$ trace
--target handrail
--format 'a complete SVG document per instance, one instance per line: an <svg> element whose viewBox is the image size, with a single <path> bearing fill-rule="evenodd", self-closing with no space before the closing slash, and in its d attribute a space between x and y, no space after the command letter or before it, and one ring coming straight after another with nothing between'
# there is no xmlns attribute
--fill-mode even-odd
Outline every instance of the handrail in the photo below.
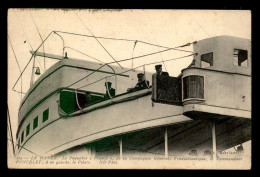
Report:
<svg viewBox="0 0 260 177"><path fill-rule="evenodd" d="M77 106L78 106L81 111L82 109L78 101L77 90L78 89L75 89L75 93Z"/></svg>
<svg viewBox="0 0 260 177"><path fill-rule="evenodd" d="M115 94L116 96L117 86L117 74L114 69L114 68L109 65L106 63L99 68L100 70L103 66L107 65L110 69L111 67L111 69L114 73L115 79ZM76 99L77 106L78 106L81 111L82 109L80 105L79 105L77 93L77 89L75 89ZM112 102L112 97L108 88L107 84L106 85L106 89L111 100ZM97 70L91 73L91 74L95 73ZM107 76L106 78L106 83L107 83Z"/></svg>
<svg viewBox="0 0 260 177"><path fill-rule="evenodd" d="M12 88L13 91L15 91L14 88L16 85L18 81L21 77L23 73L29 64L32 59L34 55L32 53L31 57L28 62L24 68L22 72L16 81L13 87ZM40 45L35 51L36 53L43 44L49 37L54 31L53 31L51 32L50 32L48 36L44 39Z"/></svg>
<svg viewBox="0 0 260 177"><path fill-rule="evenodd" d="M115 100L108 102L106 101L110 101L108 99L93 103L89 105L88 105L81 110L77 110L73 112L68 113L65 117L72 117L79 114L85 113L90 111L95 110L98 108L101 108L105 106L106 105L111 105L124 102L126 101L130 101L135 99L139 97L145 96L146 95L151 94L151 90L150 92L149 90L151 87L147 90L146 89L138 90L139 91L128 93L130 92L126 92L122 94L120 94L113 98ZM133 95L129 96L127 96L131 94ZM144 91L145 90L147 91ZM78 112L79 111L81 112Z"/></svg>
<svg viewBox="0 0 260 177"><path fill-rule="evenodd" d="M106 85L106 91L108 94L110 98L111 100L112 98L110 94L110 91L109 91L107 83L109 82L107 82L107 78L106 76L106 80L105 83L106 81L105 87Z"/></svg>
<svg viewBox="0 0 260 177"><path fill-rule="evenodd" d="M111 67L111 69L114 73L115 79L115 94L116 96L117 86L117 74L114 69L114 68L109 65L108 63L104 63L103 65L96 70L91 73L88 75L84 77L76 82L66 87L69 87L82 80L83 80L83 78L85 79L86 78L98 71L103 67L107 65L110 69ZM79 89L83 87L85 87L85 85L83 86L76 89Z"/></svg>
<svg viewBox="0 0 260 177"><path fill-rule="evenodd" d="M58 35L62 40L63 44L62 57L64 58L65 43L64 40L60 34L59 34L55 31L54 30L54 34Z"/></svg>

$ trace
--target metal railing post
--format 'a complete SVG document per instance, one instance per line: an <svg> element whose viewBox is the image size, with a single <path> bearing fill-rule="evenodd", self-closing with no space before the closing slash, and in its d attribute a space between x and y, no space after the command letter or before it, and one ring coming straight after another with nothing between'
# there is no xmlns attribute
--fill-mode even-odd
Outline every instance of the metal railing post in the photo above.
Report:
<svg viewBox="0 0 260 177"><path fill-rule="evenodd" d="M216 140L216 131L215 124L215 120L212 120L211 123L212 138L212 151L213 161L215 164L217 159L217 155Z"/></svg>
<svg viewBox="0 0 260 177"><path fill-rule="evenodd" d="M168 136L167 127L166 125L164 133L165 145L165 158L168 158Z"/></svg>

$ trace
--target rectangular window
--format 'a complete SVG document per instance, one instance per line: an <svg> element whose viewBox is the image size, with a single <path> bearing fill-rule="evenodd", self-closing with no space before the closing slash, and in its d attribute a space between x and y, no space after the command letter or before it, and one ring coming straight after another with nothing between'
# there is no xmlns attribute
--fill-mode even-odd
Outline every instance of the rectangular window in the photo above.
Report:
<svg viewBox="0 0 260 177"><path fill-rule="evenodd" d="M183 79L183 99L192 98L199 98L203 99L204 97L204 78L201 76L188 76L184 78Z"/></svg>
<svg viewBox="0 0 260 177"><path fill-rule="evenodd" d="M21 135L21 145L23 143L24 137L24 130Z"/></svg>
<svg viewBox="0 0 260 177"><path fill-rule="evenodd" d="M233 60L234 58L233 62L235 66L239 66L246 67L248 66L248 54L247 50L235 49L234 48L233 56Z"/></svg>
<svg viewBox="0 0 260 177"><path fill-rule="evenodd" d="M206 68L212 66L213 66L213 52L212 52L210 53L209 53L201 55L201 66L202 68Z"/></svg>
<svg viewBox="0 0 260 177"><path fill-rule="evenodd" d="M48 120L49 116L49 108L47 109L43 112L43 117L42 122L44 122Z"/></svg>
<svg viewBox="0 0 260 177"><path fill-rule="evenodd" d="M101 95L94 96L91 94L86 95L86 93L77 93L69 91L61 91L60 94L60 106L62 110L66 113L71 113L76 111L80 109L79 106L82 108L86 107L87 102L89 104L90 104L94 102L98 101L102 98L103 100L103 96ZM78 104L77 102L78 100Z"/></svg>
<svg viewBox="0 0 260 177"><path fill-rule="evenodd" d="M38 115L35 119L34 117L33 124L33 130L38 127Z"/></svg>
<svg viewBox="0 0 260 177"><path fill-rule="evenodd" d="M26 128L26 137L29 135L30 131L30 123L29 123Z"/></svg>

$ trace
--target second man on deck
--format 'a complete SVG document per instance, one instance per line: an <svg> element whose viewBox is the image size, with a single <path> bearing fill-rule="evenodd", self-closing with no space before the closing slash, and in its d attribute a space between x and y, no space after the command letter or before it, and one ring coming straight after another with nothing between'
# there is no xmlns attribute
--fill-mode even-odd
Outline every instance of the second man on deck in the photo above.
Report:
<svg viewBox="0 0 260 177"><path fill-rule="evenodd" d="M149 87L149 81L146 80L143 73L139 73L137 74L138 80L138 82L134 88L128 88L127 91L130 92L131 92L147 88Z"/></svg>

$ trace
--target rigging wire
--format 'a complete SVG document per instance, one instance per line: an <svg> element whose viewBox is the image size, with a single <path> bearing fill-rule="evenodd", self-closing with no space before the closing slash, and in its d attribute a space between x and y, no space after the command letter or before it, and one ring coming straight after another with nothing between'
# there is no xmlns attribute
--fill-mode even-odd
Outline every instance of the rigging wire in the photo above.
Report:
<svg viewBox="0 0 260 177"><path fill-rule="evenodd" d="M136 40L117 38L107 37L95 36L96 38L110 40L119 40L131 42L135 42ZM75 33L62 31L56 31L54 32L67 34L80 36L94 38L94 36L92 35L88 35Z"/></svg>
<svg viewBox="0 0 260 177"><path fill-rule="evenodd" d="M31 16L33 20L35 26L40 37L42 42L43 42L43 39L40 33L35 21L31 12L30 10L30 12ZM44 45L43 43L43 47L44 59L44 70L46 70L45 56L45 52Z"/></svg>
<svg viewBox="0 0 260 177"><path fill-rule="evenodd" d="M24 68L22 72L19 76L14 85L12 89L13 91L17 92L19 92L14 89L14 88L16 85L18 81L21 77L27 67L32 59L34 55L32 53L31 57L28 62ZM46 38L42 41L40 45L35 51L36 53L43 44L49 37L54 31L53 31L51 32L50 32ZM26 94L25 92L24 94Z"/></svg>
<svg viewBox="0 0 260 177"><path fill-rule="evenodd" d="M18 145L19 149L21 147L23 149L37 156L41 157L41 156L31 151L24 147L19 145L19 143L16 143L12 140L8 138L8 140L14 143L16 144L14 145Z"/></svg>
<svg viewBox="0 0 260 177"><path fill-rule="evenodd" d="M138 40L124 39L114 38L104 37L96 36L94 37L97 38L111 40L120 40L129 42L133 42L137 41L137 42L145 44L159 47L163 48L170 49L170 48L171 47L167 47L163 46L150 43L144 41ZM88 35L79 34L75 33L60 31L56 31L54 32L68 34L72 35L76 35L80 36L89 37L93 38L94 36ZM186 52L193 53L192 51L184 50L180 50L176 48L171 48L172 49L174 50ZM191 42L190 44L192 44Z"/></svg>
<svg viewBox="0 0 260 177"><path fill-rule="evenodd" d="M58 33L57 32L68 34L84 36L90 37L94 37L94 36L85 35L73 33L66 32L60 31L53 31L49 33L47 37L43 40L39 47L37 48L35 52L37 52L39 48L40 48L53 32L56 33L54 32ZM138 43L139 42L147 44L161 47L166 48L169 50L178 50L178 49L177 48L185 47L186 46L190 46L188 45L193 44L197 41L190 43L188 43L184 45L172 48L161 46L149 43L143 42L145 41L139 41L138 39ZM17 80L12 89L17 92L14 88L27 67L32 59L34 55L32 54L31 58L30 59L20 75ZM131 59L136 58L138 58L146 56L155 54L160 52L164 52L168 50L163 50L165 51L161 51L154 53L152 53L141 56L131 58ZM69 87L80 81L89 76L90 75L88 75L83 78L73 83L69 86L67 87ZM108 39L123 40L132 41L136 41L136 40L119 39L113 38L105 38ZM180 50L178 51L181 51L193 53L194 54L192 51L182 50ZM126 61L130 59L128 59L123 60ZM97 38L99 38L100 37L95 37ZM96 69L98 70L101 68ZM121 62L120 60L119 62ZM112 63L114 63L113 61ZM110 64L109 62L108 64Z"/></svg>
<svg viewBox="0 0 260 177"><path fill-rule="evenodd" d="M164 52L171 50L174 50L175 48L168 48L170 49L166 49L161 51L145 54L146 55L141 55L136 57L123 59L118 61L118 62L122 62L134 59L145 57L156 54ZM112 64L116 62L111 62L108 64ZM179 47L175 47L177 48Z"/></svg>
<svg viewBox="0 0 260 177"><path fill-rule="evenodd" d="M118 73L118 74L122 74L136 69L142 67L146 65L146 66L162 62L160 61L158 62L154 62L142 65L139 66L132 69L127 70L123 72ZM105 77L100 79L88 84L82 86L75 89L80 89L87 86L91 85L100 81L106 78L107 77L113 77L111 76L107 76ZM188 57L195 55L197 54L189 54L191 55L187 55L182 57L173 58L173 59L164 60L164 62L173 61L171 60L176 60Z"/></svg>
<svg viewBox="0 0 260 177"><path fill-rule="evenodd" d="M165 64L161 53L160 52L160 56L166 71L167 73L167 69ZM151 20L148 10L147 12L148 17L151 27L152 25ZM158 42L155 36L156 43L158 46Z"/></svg>
<svg viewBox="0 0 260 177"><path fill-rule="evenodd" d="M83 25L91 34L101 46L108 54L119 66L123 69L123 68L117 61L107 50L101 43L94 35L90 30L84 23L75 11L76 16L79 18L79 19Z"/></svg>
<svg viewBox="0 0 260 177"><path fill-rule="evenodd" d="M15 149L13 139L12 129L11 125L10 116L8 105L7 106L7 111L9 124L10 128L8 127L10 132L12 141L13 153L15 156Z"/></svg>
<svg viewBox="0 0 260 177"><path fill-rule="evenodd" d="M18 93L25 94L26 94L26 93L15 90L12 90Z"/></svg>
<svg viewBox="0 0 260 177"><path fill-rule="evenodd" d="M87 75L73 83L66 87L67 88L72 86L73 85L74 85L79 82L91 75L95 73L95 71L93 71L93 72ZM96 71L100 69L106 65L105 63L104 65L100 66Z"/></svg>
<svg viewBox="0 0 260 177"><path fill-rule="evenodd" d="M65 46L64 49L67 48L68 48L77 52L88 57L93 59L102 63L104 63L104 62L100 60L86 54L78 50L77 50L74 48L67 46Z"/></svg>
<svg viewBox="0 0 260 177"><path fill-rule="evenodd" d="M166 60L163 61L166 62L170 61L184 58L192 56L197 55L197 53L193 53L195 54L192 54L180 57L170 59ZM144 65L148 65L160 63L161 61L157 62L154 62L146 64Z"/></svg>
<svg viewBox="0 0 260 177"><path fill-rule="evenodd" d="M134 51L138 41L136 40L134 43L132 54L132 68L133 70L134 62L133 61ZM132 84L133 80L133 76L131 79L131 88L133 85L132 86L133 82Z"/></svg>
<svg viewBox="0 0 260 177"><path fill-rule="evenodd" d="M192 51L187 50L183 50L175 48L166 47L159 45L154 44L142 41L139 41L139 42L150 45L164 48L168 49L177 50L175 51L180 51L184 52L193 53ZM185 44L185 45L177 47L180 48L178 47L183 47L188 46L195 43L195 40L194 42Z"/></svg>
<svg viewBox="0 0 260 177"><path fill-rule="evenodd" d="M143 55L131 58L129 58L117 61L117 62L121 62L130 60L143 57L156 54L161 52L165 52L173 49L175 48L169 48L171 49L168 49L161 51L156 52ZM106 65L103 65L91 73L85 76L77 81L73 83L68 86L67 87L67 88L73 85L74 85L84 79L91 75L102 68L103 67ZM174 47L176 48L188 46L186 45L190 45L190 43L180 46ZM109 62L111 63L106 63L107 65L110 64L117 63L115 62ZM195 54L190 54L193 55Z"/></svg>
<svg viewBox="0 0 260 177"><path fill-rule="evenodd" d="M20 71L21 74L22 72L17 58L12 44L10 38L8 34L8 37L12 50L16 60L18 67ZM22 77L21 80L21 101L22 99L22 92L23 94L22 89Z"/></svg>
<svg viewBox="0 0 260 177"><path fill-rule="evenodd" d="M135 41L132 53L132 69L133 67L133 60L134 50L138 41Z"/></svg>
<svg viewBox="0 0 260 177"><path fill-rule="evenodd" d="M34 55L32 53L31 57L23 70L16 81L12 89L14 91L20 93L27 94L25 93L16 91L14 88L19 80L22 76L22 75L29 64L32 59Z"/></svg>
<svg viewBox="0 0 260 177"><path fill-rule="evenodd" d="M197 22L198 26L210 37L211 37L201 25Z"/></svg>
<svg viewBox="0 0 260 177"><path fill-rule="evenodd" d="M26 33L24 29L24 25L23 27L22 23L20 23L22 27L22 30L26 38L26 41L23 43L25 43L27 40L32 51L34 51L29 39L28 38ZM43 68L38 60L36 60L39 65L41 68L42 70ZM17 19L18 17L18 16L15 11L14 9L14 12L16 16Z"/></svg>

